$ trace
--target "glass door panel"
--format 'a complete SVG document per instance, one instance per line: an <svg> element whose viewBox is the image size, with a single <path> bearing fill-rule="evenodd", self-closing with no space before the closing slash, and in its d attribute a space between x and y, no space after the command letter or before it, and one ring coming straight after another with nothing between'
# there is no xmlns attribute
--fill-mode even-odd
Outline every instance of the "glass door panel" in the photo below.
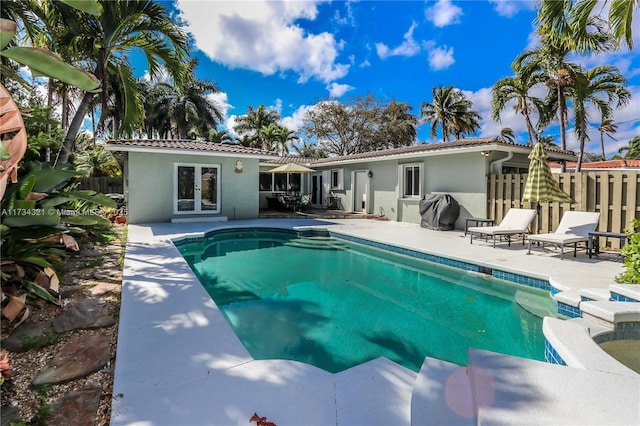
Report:
<svg viewBox="0 0 640 426"><path fill-rule="evenodd" d="M193 212L196 206L195 201L195 176L196 168L193 166L178 166L177 171L177 211L182 212Z"/></svg>
<svg viewBox="0 0 640 426"><path fill-rule="evenodd" d="M214 167L201 167L201 183L200 187L201 189L200 193L201 197L200 207L201 211L213 211L217 210L218 200L217 202L218 196L217 191L218 169Z"/></svg>

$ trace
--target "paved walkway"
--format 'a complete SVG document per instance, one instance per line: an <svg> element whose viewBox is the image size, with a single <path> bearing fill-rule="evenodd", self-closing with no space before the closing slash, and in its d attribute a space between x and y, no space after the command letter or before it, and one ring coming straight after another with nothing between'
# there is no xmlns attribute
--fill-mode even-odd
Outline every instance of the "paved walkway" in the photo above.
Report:
<svg viewBox="0 0 640 426"><path fill-rule="evenodd" d="M337 374L331 374L309 365L283 360L259 361L253 360L170 240L178 236L224 226L314 226L327 227L338 232L462 260L545 279L551 278L565 288L606 288L623 268L620 263L588 258L584 252L561 261L558 254L535 249L529 256L526 248L517 243L502 244L495 248L481 241L473 244L458 231L440 232L427 230L412 224L366 220L341 220L321 221L301 220L257 220L220 223L129 225L127 249L123 274L123 287L119 334L115 371L112 425L138 424L153 425L246 425L254 412L280 425L411 425L411 400L417 374L383 358L377 359ZM558 423L573 423L602 417L589 417L589 411L594 409L592 401L597 399L606 405L619 403L631 405L625 415L611 414L611 423L628 423L630 419L640 419L639 404L631 399L640 392L640 380L615 379L608 381L594 374L593 381L580 369L579 391L587 396L583 414L559 419ZM518 407L498 406L507 399L496 401L496 411L490 413L494 421L513 419L528 423L541 423L539 413L546 412L547 419L554 418L547 409L549 402L541 398L530 398L520 417ZM526 372L543 370L554 376L556 368L569 368L498 355L521 367L509 377L519 380L539 381L546 373L528 377ZM604 390L600 384L610 382L616 387ZM497 369L495 358L490 357L492 368ZM575 392L571 386L565 386L566 392ZM567 403L575 407L576 397Z"/></svg>

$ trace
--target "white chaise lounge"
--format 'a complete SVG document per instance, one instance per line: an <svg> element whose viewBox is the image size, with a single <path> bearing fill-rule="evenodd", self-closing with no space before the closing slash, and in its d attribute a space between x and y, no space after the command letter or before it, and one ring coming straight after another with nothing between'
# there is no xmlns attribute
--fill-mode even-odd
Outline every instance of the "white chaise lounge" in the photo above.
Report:
<svg viewBox="0 0 640 426"><path fill-rule="evenodd" d="M574 257L576 257L577 251L577 244L581 242L587 243L588 239L589 233L595 231L598 224L600 213L596 212L588 212L566 211L563 215L559 224L555 232L551 233L532 235L528 235L529 247L529 255L531 251L532 242L536 242L541 243L544 249L545 244L550 245L554 245L560 248L561 259L564 259L564 246L573 244L574 250Z"/></svg>
<svg viewBox="0 0 640 426"><path fill-rule="evenodd" d="M467 232L470 233L470 242L472 245L474 236L479 236L487 238L492 237L494 248L496 241L496 237L506 237L509 247L512 235L522 235L522 242L525 243L525 236L532 221L536 214L536 210L531 209L510 208L499 225L493 226L481 226L468 228Z"/></svg>

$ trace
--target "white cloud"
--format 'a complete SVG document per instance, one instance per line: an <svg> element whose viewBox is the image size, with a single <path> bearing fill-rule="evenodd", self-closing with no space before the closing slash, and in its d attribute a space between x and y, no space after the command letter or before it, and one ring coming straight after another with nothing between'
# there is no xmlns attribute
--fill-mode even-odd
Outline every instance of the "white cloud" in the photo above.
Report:
<svg viewBox="0 0 640 426"><path fill-rule="evenodd" d="M315 34L307 33L294 22L299 19L315 20L318 12L316 1L285 2L277 2L265 0L246 2L213 2L178 0L176 5L181 11L180 17L187 22L187 29L193 36L196 46L212 60L233 68L243 68L257 71L265 75L270 75L292 71L298 74L300 83L312 78L327 82L343 77L347 74L350 65L337 63L337 58L343 43L335 39L333 35L326 32Z"/></svg>
<svg viewBox="0 0 640 426"><path fill-rule="evenodd" d="M392 49L391 49L383 43L376 43L375 45L378 56L382 59L392 56L402 56L409 57L417 55L420 51L420 47L413 37L413 33L417 25L414 21L403 37L405 39L400 45Z"/></svg>
<svg viewBox="0 0 640 426"><path fill-rule="evenodd" d="M437 27L444 27L453 24L459 23L459 18L463 13L461 8L455 5L449 0L438 0L435 5L426 9L425 14L426 18L430 21Z"/></svg>
<svg viewBox="0 0 640 426"><path fill-rule="evenodd" d="M429 51L428 56L429 65L432 70L440 70L445 69L452 65L455 61L453 56L454 52L454 48L445 46L443 47L436 47Z"/></svg>
<svg viewBox="0 0 640 426"><path fill-rule="evenodd" d="M227 93L223 92L217 92L215 93L211 93L206 97L211 100L219 109L223 115L223 121L226 121L227 117L228 110L234 107L228 103L228 98Z"/></svg>
<svg viewBox="0 0 640 426"><path fill-rule="evenodd" d="M304 122L304 118L308 110L309 110L315 106L301 105L303 106L298 107L291 116L285 117L282 118L281 123L284 126L293 131L297 131L302 128L303 122Z"/></svg>
<svg viewBox="0 0 640 426"><path fill-rule="evenodd" d="M342 96L348 91L354 89L354 87L347 84L340 84L338 83L334 82L330 84L326 86L326 87L329 92L329 96L332 98L338 98Z"/></svg>
<svg viewBox="0 0 640 426"><path fill-rule="evenodd" d="M493 4L496 11L499 15L506 17L512 17L522 10L533 10L535 7L535 0L489 0L489 2Z"/></svg>

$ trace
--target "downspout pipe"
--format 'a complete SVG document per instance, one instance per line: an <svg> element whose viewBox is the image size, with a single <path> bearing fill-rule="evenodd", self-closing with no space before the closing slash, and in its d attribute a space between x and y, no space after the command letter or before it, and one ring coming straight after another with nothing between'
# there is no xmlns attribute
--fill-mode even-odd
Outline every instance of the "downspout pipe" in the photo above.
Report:
<svg viewBox="0 0 640 426"><path fill-rule="evenodd" d="M507 156L503 158L492 161L489 166L489 173L492 173L494 167L500 164L513 158L513 152L511 151L509 151Z"/></svg>

